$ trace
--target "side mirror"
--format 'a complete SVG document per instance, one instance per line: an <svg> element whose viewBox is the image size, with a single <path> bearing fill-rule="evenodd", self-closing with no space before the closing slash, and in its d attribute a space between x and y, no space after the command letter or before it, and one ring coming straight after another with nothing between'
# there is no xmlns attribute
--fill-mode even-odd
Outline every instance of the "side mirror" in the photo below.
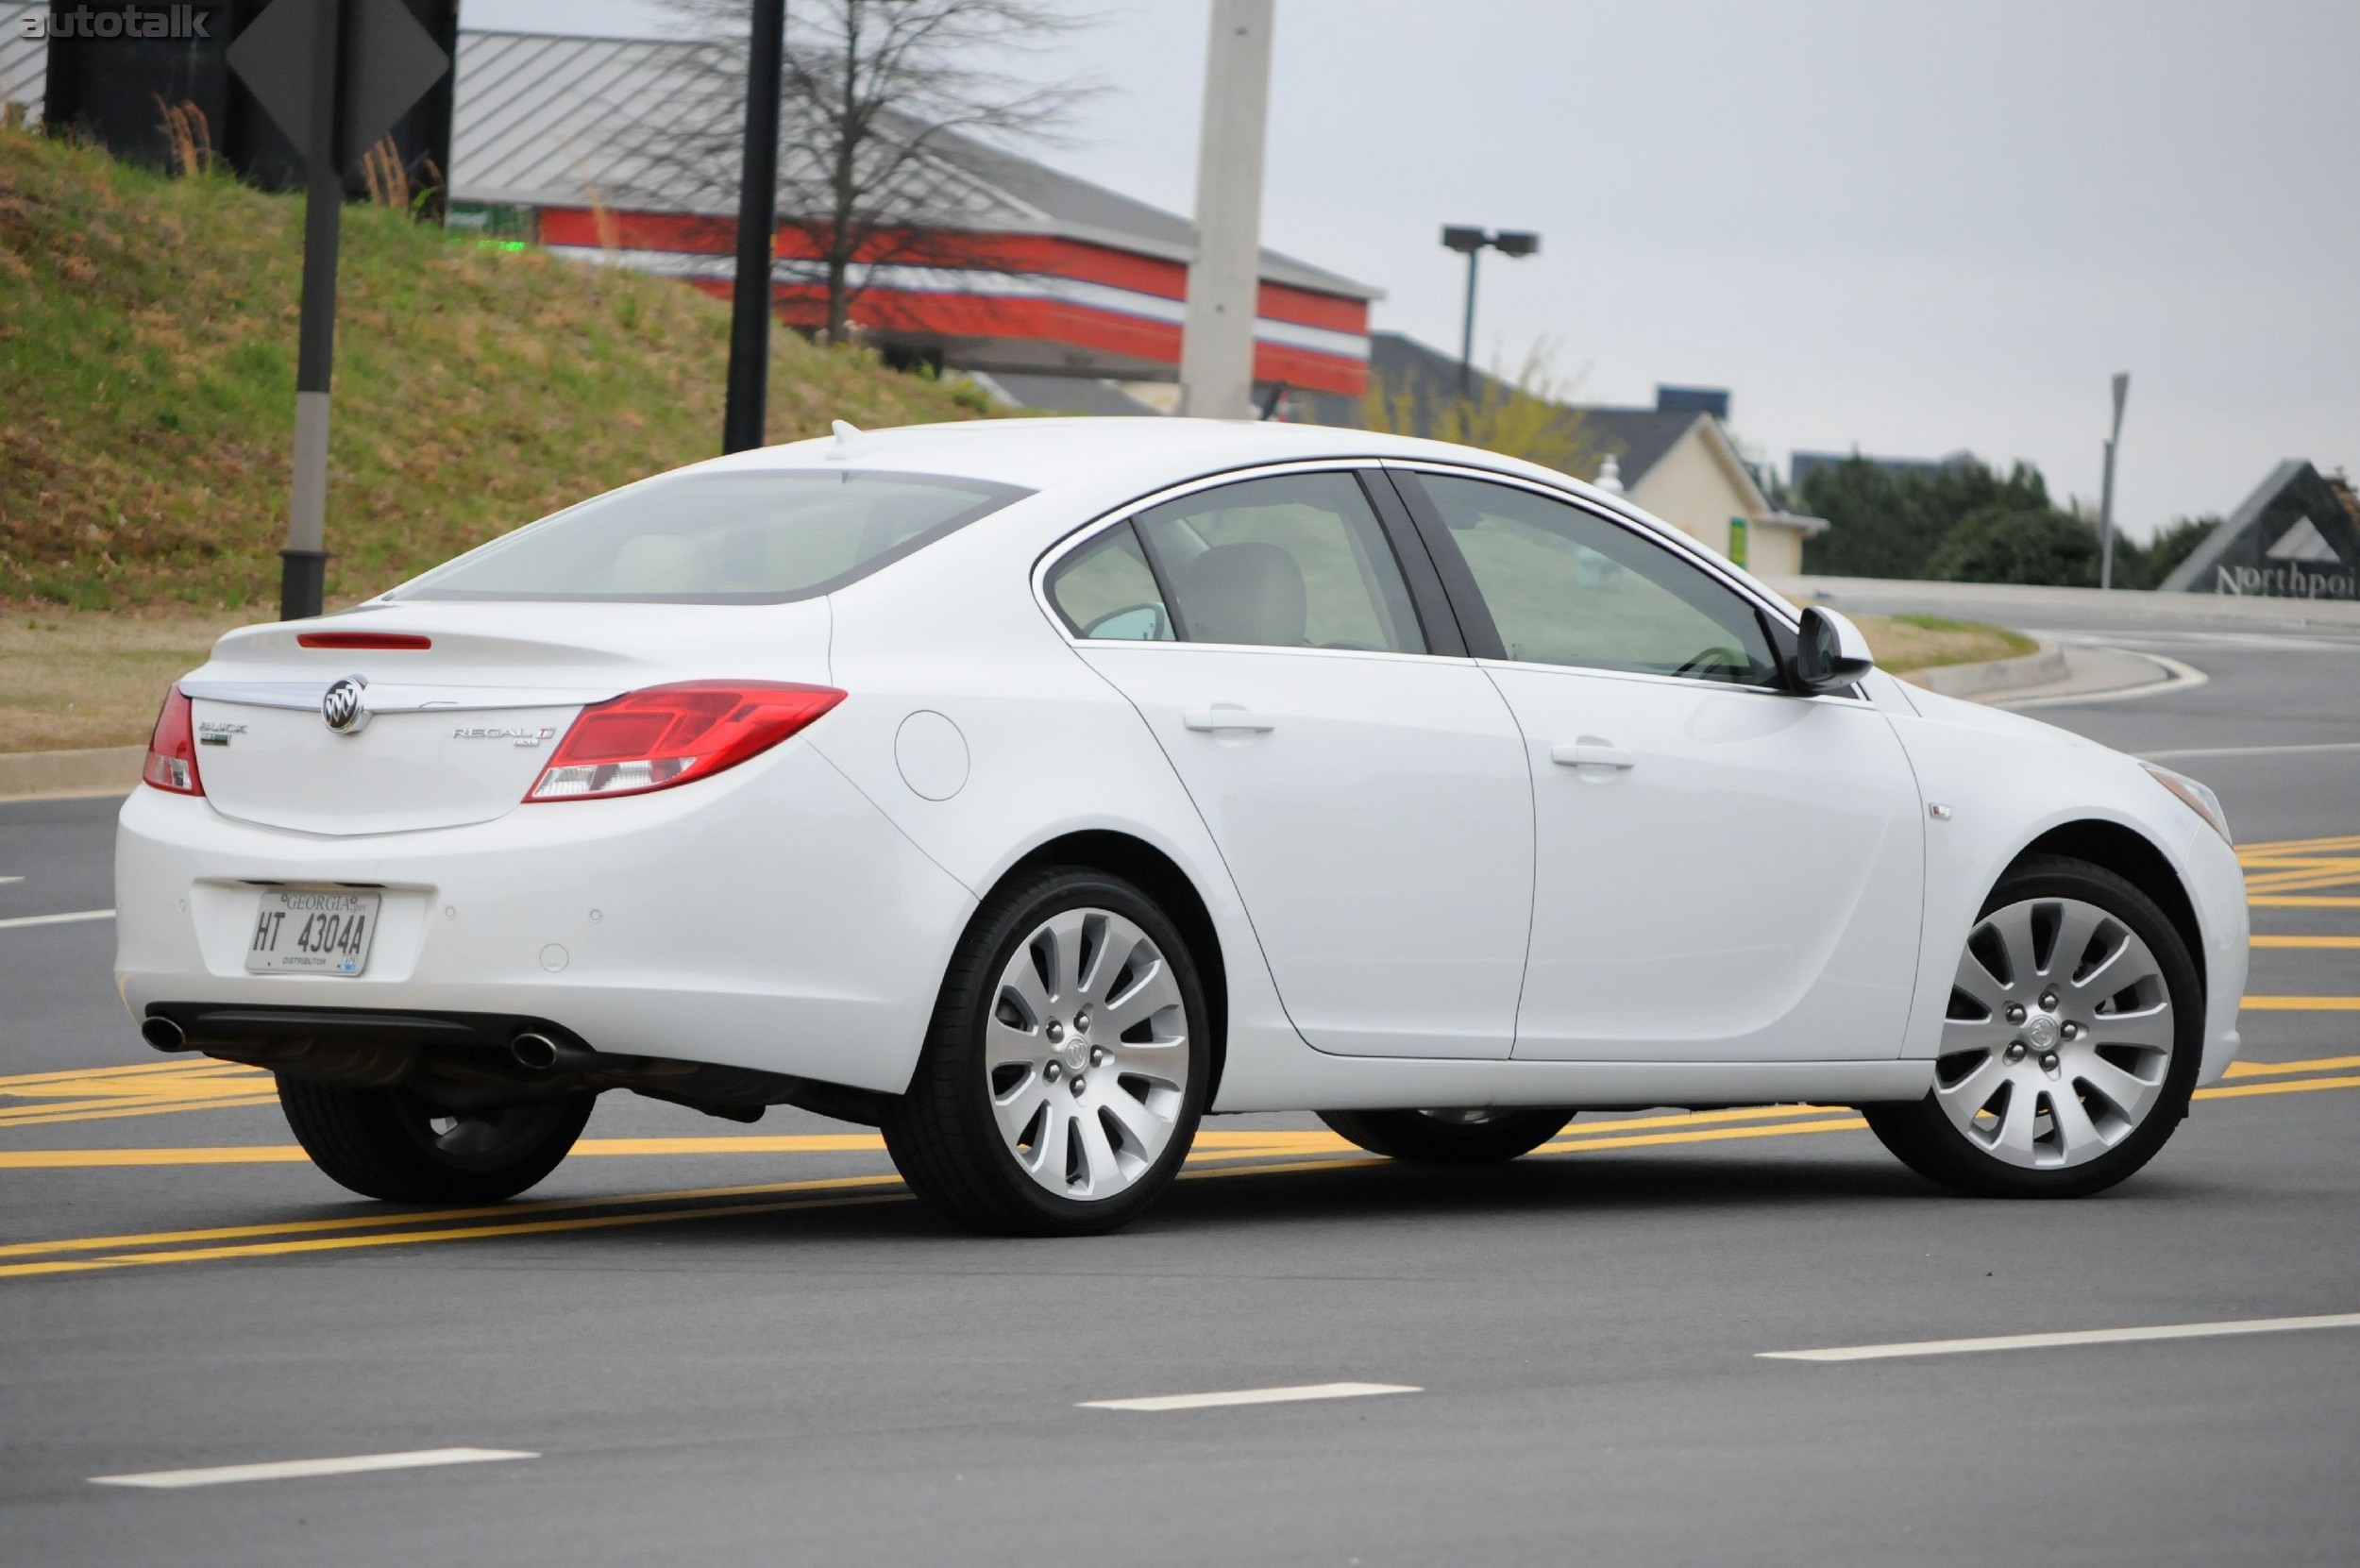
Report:
<svg viewBox="0 0 2360 1568"><path fill-rule="evenodd" d="M1813 606L1803 613L1793 673L1795 686L1805 694L1813 695L1839 690L1853 683L1874 668L1874 658L1863 633L1844 615Z"/></svg>

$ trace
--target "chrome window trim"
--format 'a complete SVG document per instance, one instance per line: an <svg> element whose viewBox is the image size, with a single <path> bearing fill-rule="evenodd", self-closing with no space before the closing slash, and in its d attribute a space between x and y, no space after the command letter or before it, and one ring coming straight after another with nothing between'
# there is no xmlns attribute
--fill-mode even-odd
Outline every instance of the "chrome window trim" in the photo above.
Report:
<svg viewBox="0 0 2360 1568"><path fill-rule="evenodd" d="M1064 561L1143 512L1190 495L1255 480L1303 474L1339 472L1357 477L1360 472L1383 466L1379 459L1365 457L1334 457L1254 465L1199 476L1126 502L1080 525L1047 547L1036 561L1030 577L1035 602L1058 634L1075 650L1104 647L1204 649L1335 657L1434 660L1475 663L1471 656L1401 650L1278 647L1273 645L1219 643L1200 640L1089 638L1074 633L1048 596L1047 578ZM1390 548L1398 548L1373 501L1371 507ZM1402 571L1404 592L1416 601Z"/></svg>
<svg viewBox="0 0 2360 1568"><path fill-rule="evenodd" d="M1627 504L1602 504L1601 498L1538 481L1529 476L1438 460L1388 458L1376 461L1384 469L1505 484L1578 508L1610 525L1620 527L1680 558L1789 631L1799 635L1799 620L1743 578L1733 575L1735 568L1695 540ZM1523 669L1567 671L1677 683L1683 689L1705 687L1734 692L1756 692L1794 700L1869 703L1866 692L1857 685L1841 692L1807 694L1774 686L1702 681L1656 673L1502 658L1475 662Z"/></svg>

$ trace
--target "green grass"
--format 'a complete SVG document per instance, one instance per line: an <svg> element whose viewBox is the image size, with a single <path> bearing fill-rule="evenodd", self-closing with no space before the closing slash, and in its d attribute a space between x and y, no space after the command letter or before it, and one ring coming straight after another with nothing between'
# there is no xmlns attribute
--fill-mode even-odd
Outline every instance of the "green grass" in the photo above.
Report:
<svg viewBox="0 0 2360 1568"><path fill-rule="evenodd" d="M263 607L275 600L288 500L302 202L212 176L173 180L118 162L101 151L0 129L0 598L86 609ZM615 485L718 452L728 307L683 284L452 236L383 209L352 205L344 215L328 532L330 598L364 596L555 508ZM821 433L835 416L868 427L977 416L988 409L979 392L890 371L865 350L826 350L782 329L774 334L768 433L773 441Z"/></svg>

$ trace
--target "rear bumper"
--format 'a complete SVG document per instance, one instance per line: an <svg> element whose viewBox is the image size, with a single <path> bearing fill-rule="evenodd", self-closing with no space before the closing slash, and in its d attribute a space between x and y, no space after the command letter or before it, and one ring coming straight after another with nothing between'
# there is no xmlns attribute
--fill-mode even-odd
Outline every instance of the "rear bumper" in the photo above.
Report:
<svg viewBox="0 0 2360 1568"><path fill-rule="evenodd" d="M335 838L229 821L203 801L139 788L124 807L117 841L117 986L135 1018L154 1004L490 1015L548 1020L597 1051L721 1064L895 1094L906 1086L950 953L974 901L806 744L795 742L700 784L640 797L519 807L493 822L408 833ZM362 975L247 975L243 960L257 884L361 884L384 890L376 941Z"/></svg>

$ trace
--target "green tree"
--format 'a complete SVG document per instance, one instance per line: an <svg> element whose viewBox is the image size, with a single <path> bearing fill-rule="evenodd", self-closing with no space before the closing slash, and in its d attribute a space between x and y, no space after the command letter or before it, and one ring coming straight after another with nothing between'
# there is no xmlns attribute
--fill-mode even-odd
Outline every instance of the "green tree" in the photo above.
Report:
<svg viewBox="0 0 2360 1568"><path fill-rule="evenodd" d="M2094 587L2098 583L2099 546L2094 528L2082 517L2048 507L2015 509L1995 507L1973 514L1952 528L1926 564L1923 576L1931 580Z"/></svg>
<svg viewBox="0 0 2360 1568"><path fill-rule="evenodd" d="M2035 467L2018 462L2004 478L1972 459L1933 469L1896 474L1865 460L1857 459L1811 474L1795 492L1800 510L1829 520L1829 529L1805 543L1804 570L1818 574L1896 578L1925 577L1930 559L1963 520L1979 514L2038 512L2051 509L2044 479Z"/></svg>
<svg viewBox="0 0 2360 1568"><path fill-rule="evenodd" d="M2177 517L2145 544L2120 537L2116 540L2115 582L2120 587L2156 589L2223 520L2216 514Z"/></svg>

